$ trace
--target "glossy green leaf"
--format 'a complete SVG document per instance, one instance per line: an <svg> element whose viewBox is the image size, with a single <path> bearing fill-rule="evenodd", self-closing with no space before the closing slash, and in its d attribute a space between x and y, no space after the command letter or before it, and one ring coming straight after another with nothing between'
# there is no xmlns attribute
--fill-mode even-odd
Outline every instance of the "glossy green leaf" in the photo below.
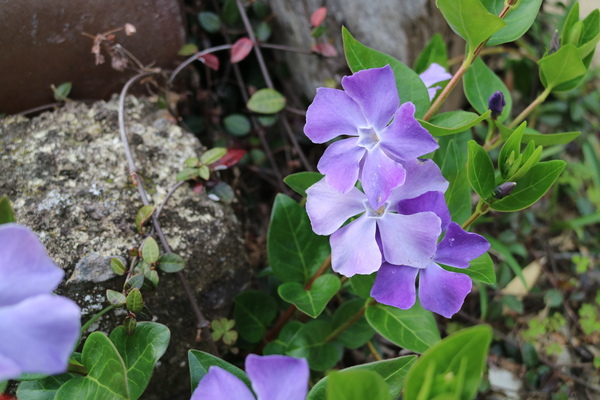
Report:
<svg viewBox="0 0 600 400"><path fill-rule="evenodd" d="M506 22L497 16L489 13L479 0L436 0L436 4L453 31L463 38L469 44L469 48L473 51L480 44L497 32L506 26Z"/></svg>
<svg viewBox="0 0 600 400"><path fill-rule="evenodd" d="M396 400L400 394L404 385L404 379L410 368L418 358L415 356L405 356L381 361L357 365L343 370L343 371L360 370L364 369L376 372L382 377L388 386L389 396L387 399ZM326 400L326 390L328 378L326 376L316 383L307 396L307 400Z"/></svg>
<svg viewBox="0 0 600 400"><path fill-rule="evenodd" d="M150 270L144 272L144 276L145 280L149 281L155 288L158 287L159 282L159 278L158 274L156 270Z"/></svg>
<svg viewBox="0 0 600 400"><path fill-rule="evenodd" d="M278 194L274 202L267 240L267 254L272 269L276 276L285 282L299 282L305 285L308 281L330 254L328 237L317 235L312 231L309 219L304 208L291 198L282 194Z"/></svg>
<svg viewBox="0 0 600 400"><path fill-rule="evenodd" d="M57 101L63 101L67 99L69 94L71 91L72 87L72 83L70 82L66 82L59 85L55 90L53 86L54 95L54 99Z"/></svg>
<svg viewBox="0 0 600 400"><path fill-rule="evenodd" d="M492 337L492 329L486 325L479 325L474 327L465 329L451 335L434 345L421 356L409 371L405 381L404 398L409 399L432 399L441 394L452 394L451 399L468 400L473 399L479 386ZM424 384L426 380L433 383L428 385Z"/></svg>
<svg viewBox="0 0 600 400"><path fill-rule="evenodd" d="M498 164L502 177L507 177L510 168L512 164L518 157L521 153L521 147L522 137L526 126L526 122L524 122L517 128L516 128L509 138L505 142L500 151L498 158Z"/></svg>
<svg viewBox="0 0 600 400"><path fill-rule="evenodd" d="M198 48L195 44L191 43L187 43L189 44L186 44L179 50L177 54L181 56L190 56L198 52Z"/></svg>
<svg viewBox="0 0 600 400"><path fill-rule="evenodd" d="M164 325L153 322L139 322L132 336L126 335L123 327L118 327L110 333L110 339L113 343L121 356L125 364L129 386L130 396L132 400L140 398L150 381L155 366L157 362L164 354L169 344L170 338L170 330Z"/></svg>
<svg viewBox="0 0 600 400"><path fill-rule="evenodd" d="M326 340L331 331L331 326L329 322L320 320L313 320L302 326L294 335L291 339L287 347L286 354L298 358L306 358L311 369L317 371L324 371L333 367L339 359L340 355L334 345Z"/></svg>
<svg viewBox="0 0 600 400"><path fill-rule="evenodd" d="M12 207L10 201L7 196L0 196L0 224L12 223L16 221Z"/></svg>
<svg viewBox="0 0 600 400"><path fill-rule="evenodd" d="M352 370L336 371L328 374L327 386L326 390L327 394L327 400L363 400L367 399L372 400L389 400L388 388L382 377L374 371L358 369Z"/></svg>
<svg viewBox="0 0 600 400"><path fill-rule="evenodd" d="M264 292L255 290L243 292L236 296L235 300L234 317L241 337L245 340L251 343L257 343L262 339L266 332L267 327L271 324L275 317L277 312L277 304L274 298Z"/></svg>
<svg viewBox="0 0 600 400"><path fill-rule="evenodd" d="M324 175L316 172L301 172L289 175L283 180L287 185L297 193L306 198L306 190L311 186L322 179Z"/></svg>
<svg viewBox="0 0 600 400"><path fill-rule="evenodd" d="M43 379L21 382L19 385L16 394L19 400L56 400L56 393L62 385L71 379L78 376L70 373L60 374L61 375L49 376Z"/></svg>
<svg viewBox="0 0 600 400"><path fill-rule="evenodd" d="M142 295L139 289L135 288L129 292L126 298L126 306L129 311L136 313L142 310L144 304Z"/></svg>
<svg viewBox="0 0 600 400"><path fill-rule="evenodd" d="M284 325L276 339L268 343L263 350L263 355L280 354L286 354L289 343L297 332L303 325L301 321L292 320Z"/></svg>
<svg viewBox="0 0 600 400"><path fill-rule="evenodd" d="M127 270L126 266L123 263L119 258L115 257L111 259L110 264L111 268L116 275L122 276Z"/></svg>
<svg viewBox="0 0 600 400"><path fill-rule="evenodd" d="M497 120L501 122L505 120L510 114L512 107L512 98L509 91L499 77L478 57L464 75L463 86L465 94L469 102L478 113L482 114L488 111L488 102L491 95L498 91L503 93L506 104L502 112Z"/></svg>
<svg viewBox="0 0 600 400"><path fill-rule="evenodd" d="M303 285L297 282L288 282L279 286L278 291L279 296L284 300L295 305L301 311L313 318L317 318L323 311L328 303L339 290L341 286L339 278L332 274L326 274L317 278L309 290L306 290Z"/></svg>
<svg viewBox="0 0 600 400"><path fill-rule="evenodd" d="M180 181L194 179L198 178L199 174L199 168L197 167L187 167L177 173L176 177L176 181Z"/></svg>
<svg viewBox="0 0 600 400"><path fill-rule="evenodd" d="M453 221L461 224L465 222L471 214L471 190L467 176L467 158L462 149L457 144L453 138L446 148L446 153L441 168L442 175L448 180L449 186L445 193L445 198Z"/></svg>
<svg viewBox="0 0 600 400"><path fill-rule="evenodd" d="M539 200L550 188L564 169L567 164L561 160L552 160L554 161L541 162L531 168L531 170L523 177L516 181L517 185L510 195L491 204L491 208L495 210L508 212L521 210L530 206Z"/></svg>
<svg viewBox="0 0 600 400"><path fill-rule="evenodd" d="M201 351L193 350L188 351L188 361L190 370L191 386L192 393L195 390L199 383L206 374L211 366L217 366L231 373L245 383L249 387L251 386L250 382L245 372L233 365L213 355Z"/></svg>
<svg viewBox="0 0 600 400"><path fill-rule="evenodd" d="M166 253L159 258L158 263L158 267L163 271L167 273L172 273L177 272L183 270L185 266L185 262L183 258L177 254L173 253Z"/></svg>
<svg viewBox="0 0 600 400"><path fill-rule="evenodd" d="M492 113L489 110L481 115L475 113L458 110L439 114L433 117L428 121L419 120L420 124L434 136L444 136L462 132L476 125L488 117Z"/></svg>
<svg viewBox="0 0 600 400"><path fill-rule="evenodd" d="M344 302L335 312L332 322L332 329L334 330L338 328L352 320L352 324L343 330L340 334L336 336L335 341L339 342L345 347L352 349L359 348L372 338L375 332L369 324L363 314L360 318L356 319L356 315L360 315L361 311L365 304L365 299L354 299Z"/></svg>
<svg viewBox="0 0 600 400"><path fill-rule="evenodd" d="M244 136L249 134L251 130L251 124L249 119L245 115L241 114L231 114L223 119L223 124L226 130L233 135L238 136Z"/></svg>
<svg viewBox="0 0 600 400"><path fill-rule="evenodd" d="M155 210L155 207L151 205L146 205L148 206L142 206L139 210L136 216L135 223L137 229L140 234L142 233L142 229L145 223L150 219L152 215Z"/></svg>
<svg viewBox="0 0 600 400"><path fill-rule="evenodd" d="M122 328L123 328L126 335L130 336L134 335L137 324L137 319L132 315L127 315L124 320L123 323Z"/></svg>
<svg viewBox="0 0 600 400"><path fill-rule="evenodd" d="M448 58L446 45L442 37L438 32L431 37L428 43L418 56L414 64L413 69L418 75L423 72L433 63L440 65L446 69L448 69Z"/></svg>
<svg viewBox="0 0 600 400"><path fill-rule="evenodd" d="M142 246L141 251L141 255L145 263L152 264L159 260L160 252L157 243L153 238L149 236L145 240Z"/></svg>
<svg viewBox="0 0 600 400"><path fill-rule="evenodd" d="M125 290L129 290L133 288L141 289L143 285L144 281L144 276L139 274L135 274L137 275L134 275L129 279L125 282L124 287Z"/></svg>
<svg viewBox="0 0 600 400"><path fill-rule="evenodd" d="M210 33L218 32L221 26L221 22L220 17L216 14L212 12L200 12L198 15L198 20L203 29Z"/></svg>
<svg viewBox="0 0 600 400"><path fill-rule="evenodd" d="M369 275L359 275L359 274L352 276L349 280L352 289L355 294L360 297L364 299L369 298L371 290L375 280L376 273L373 273Z"/></svg>
<svg viewBox="0 0 600 400"><path fill-rule="evenodd" d="M429 94L424 84L417 74L411 69L393 57L365 46L356 40L345 27L342 27L342 33L344 49L347 62L352 72L356 72L362 70L372 68L379 68L390 65L394 73L401 103L412 101L416 108L415 117L418 118L422 117L430 106Z"/></svg>
<svg viewBox="0 0 600 400"><path fill-rule="evenodd" d="M126 366L117 349L107 336L100 332L93 332L88 336L83 347L82 356L82 363L88 372L87 376L75 376L62 385L56 394L55 399L86 399L107 400L130 400L130 394Z"/></svg>
<svg viewBox="0 0 600 400"><path fill-rule="evenodd" d="M482 199L486 199L490 197L495 186L495 174L492 161L488 153L473 140L468 142L468 151L467 174L471 186Z"/></svg>
<svg viewBox="0 0 600 400"><path fill-rule="evenodd" d="M580 57L577 49L574 45L568 44L563 46L553 54L543 57L538 63L540 70L540 78L545 87L550 89L555 92L566 91L575 88L581 81L587 70Z"/></svg>
<svg viewBox="0 0 600 400"><path fill-rule="evenodd" d="M265 88L257 91L252 95L247 104L248 109L254 112L264 114L274 114L282 110L286 104L286 100L284 96L276 90Z"/></svg>
<svg viewBox="0 0 600 400"><path fill-rule="evenodd" d="M123 293L108 289L106 292L106 297L108 302L113 306L118 307L122 307L126 302L126 297Z"/></svg>
<svg viewBox="0 0 600 400"><path fill-rule="evenodd" d="M493 262L489 254L486 252L481 256L470 262L469 268L464 269L441 265L446 270L454 272L463 273L469 276L473 279L488 284L492 284L496 282L496 276Z"/></svg>
<svg viewBox="0 0 600 400"><path fill-rule="evenodd" d="M402 310L395 307L380 304L368 305L365 315L369 323L376 331L389 340L399 346L417 353L422 353L440 340L440 335L434 318L431 312L426 310L417 302L410 310Z"/></svg>
<svg viewBox="0 0 600 400"><path fill-rule="evenodd" d="M540 160L543 150L542 146L535 147L534 142L530 141L527 147L525 152L523 153L522 164L513 175L508 178L507 177L507 181L514 181L519 179L526 175Z"/></svg>
<svg viewBox="0 0 600 400"><path fill-rule="evenodd" d="M212 164L220 159L227 153L227 149L223 147L217 147L209 149L200 156L200 162L206 165Z"/></svg>
<svg viewBox="0 0 600 400"><path fill-rule="evenodd" d="M493 46L514 41L518 39L530 28L538 14L541 6L542 0L529 0L525 1L518 1L516 5L512 7L504 19L507 25L492 35L486 44L488 46ZM505 4L504 0L483 0L482 3L491 14L495 15L499 15Z"/></svg>
<svg viewBox="0 0 600 400"><path fill-rule="evenodd" d="M580 10L578 2L574 2L567 15L564 21L563 25L561 29L560 44L569 44L569 37L571 33L573 27L579 20L579 14Z"/></svg>
<svg viewBox="0 0 600 400"><path fill-rule="evenodd" d="M523 142L529 142L530 140L534 141L535 145L540 146L548 146L561 144L565 144L569 143L579 136L582 132L568 132L549 134L544 134L532 132L528 132L527 129L522 138Z"/></svg>

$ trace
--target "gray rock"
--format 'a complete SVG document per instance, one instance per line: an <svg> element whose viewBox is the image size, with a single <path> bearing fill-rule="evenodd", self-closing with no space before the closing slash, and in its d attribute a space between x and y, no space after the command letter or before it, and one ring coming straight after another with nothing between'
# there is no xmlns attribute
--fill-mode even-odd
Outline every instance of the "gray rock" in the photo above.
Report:
<svg viewBox="0 0 600 400"><path fill-rule="evenodd" d="M18 222L32 228L46 245L49 254L66 273L66 281L57 291L77 301L82 308L83 322L108 305L105 299L105 289L121 290L125 278L116 276L110 268L110 257L119 257L127 261L129 249L139 246L143 238L135 228L135 217L142 203L130 179L124 152L119 137L117 118L117 100L90 105L68 103L65 107L29 120L23 117L9 116L0 121L0 193L8 196L13 203ZM234 296L248 284L251 274L244 250L241 227L230 206L209 200L205 193L197 195L186 185L182 185L170 198L159 219L172 249L187 261L184 273L208 319L227 315ZM148 101L130 97L126 106L126 120L132 148L141 178L153 204L159 205L175 182L175 176L186 158L197 156L203 150L197 139L170 122L165 114ZM206 350L203 343L196 342L197 332L196 321L177 275L162 273L158 290L144 298L156 321L168 325L172 335L169 349L158 366L145 399L188 399L190 395L187 362L187 349ZM108 333L122 321L125 313L121 312L108 312L94 328Z"/></svg>

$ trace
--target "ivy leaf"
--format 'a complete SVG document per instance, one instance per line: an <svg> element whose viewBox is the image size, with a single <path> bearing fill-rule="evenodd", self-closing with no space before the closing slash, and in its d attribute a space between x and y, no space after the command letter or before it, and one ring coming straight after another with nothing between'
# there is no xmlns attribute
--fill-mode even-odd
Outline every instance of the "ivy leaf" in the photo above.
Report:
<svg viewBox="0 0 600 400"><path fill-rule="evenodd" d="M313 318L317 318L323 311L328 303L339 290L341 286L339 278L332 274L326 274L317 278L309 290L306 290L299 282L287 282L279 286L278 291L279 296L284 300L295 305L301 311Z"/></svg>

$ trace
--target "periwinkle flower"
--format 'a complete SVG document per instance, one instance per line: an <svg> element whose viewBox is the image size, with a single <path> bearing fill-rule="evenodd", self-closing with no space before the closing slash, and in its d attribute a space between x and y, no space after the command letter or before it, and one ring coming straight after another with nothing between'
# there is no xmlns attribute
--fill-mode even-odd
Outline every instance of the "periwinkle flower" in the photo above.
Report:
<svg viewBox="0 0 600 400"><path fill-rule="evenodd" d="M259 356L250 353L245 362L246 372L251 382L256 398L244 382L229 372L217 366L211 366L208 372L202 379L192 395L191 400L282 400L305 400L307 395L309 374L309 367L306 359L299 359L281 355Z"/></svg>
<svg viewBox="0 0 600 400"><path fill-rule="evenodd" d="M498 118L502 112L506 103L503 93L501 91L497 91L491 95L488 101L488 109L491 110L491 116L494 120Z"/></svg>
<svg viewBox="0 0 600 400"><path fill-rule="evenodd" d="M441 192L445 191L448 185L436 164L432 160L421 161L416 159L405 163L406 177L404 184L392 190L389 199L377 209L372 207L365 194L355 187L345 194L339 193L323 179L307 189L307 201L306 208L314 232L321 235L331 235L330 240L332 255L332 270L348 277L358 274L371 274L379 269L384 259L395 264L411 265L417 268L425 268L435 252L437 240L440 233L441 218L433 210L426 210L405 215L398 213L395 207L401 200L417 198L430 191ZM358 218L342 227L345 221L360 214Z"/></svg>
<svg viewBox="0 0 600 400"><path fill-rule="evenodd" d="M314 143L324 143L337 137L346 135L351 137L334 142L327 148L318 164L318 170L325 175L326 182L335 190L342 193L350 192L359 178L372 208L377 210L387 201L393 189L404 183L406 173L402 163L431 152L439 147L436 141L418 122L414 117L415 107L412 103L404 103L399 108L399 99L393 71L389 65L382 68L362 70L343 78L341 82L344 91L330 88L319 88L313 102L308 108L304 132Z"/></svg>
<svg viewBox="0 0 600 400"><path fill-rule="evenodd" d="M64 297L51 294L63 278L64 272L54 264L47 254L43 245L32 231L25 227L15 224L0 225L0 381L17 377L23 373L37 373L50 375L65 372L68 366L68 361L79 336L80 324L80 309L74 302Z"/></svg>
<svg viewBox="0 0 600 400"><path fill-rule="evenodd" d="M436 63L432 63L426 70L419 75L419 76L427 88L429 94L430 100L433 100L438 90L441 89L441 86L433 86L436 84L447 80L452 78L452 74L448 73L442 66Z"/></svg>
<svg viewBox="0 0 600 400"><path fill-rule="evenodd" d="M432 258L424 265L420 267L392 262L387 258L377 273L370 295L380 303L404 309L409 309L416 303L417 291L415 285L417 274L419 278L418 296L422 307L448 318L460 310L467 294L471 291L472 285L471 278L466 274L448 271L442 268L439 264L463 269L468 268L471 261L486 252L490 248L487 240L478 234L466 232L458 224L451 222L442 193L425 193L421 198L403 200L398 203L398 212L408 214L430 210L436 213L442 221L442 228L445 232L443 239L439 242Z"/></svg>

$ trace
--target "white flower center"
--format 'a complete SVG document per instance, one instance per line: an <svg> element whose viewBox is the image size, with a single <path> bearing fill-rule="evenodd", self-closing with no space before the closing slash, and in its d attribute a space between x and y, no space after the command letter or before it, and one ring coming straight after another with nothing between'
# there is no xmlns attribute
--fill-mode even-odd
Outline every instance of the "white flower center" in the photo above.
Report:
<svg viewBox="0 0 600 400"><path fill-rule="evenodd" d="M379 142L379 138L376 131L372 128L359 128L359 134L358 145L364 148L369 151L373 149Z"/></svg>
<svg viewBox="0 0 600 400"><path fill-rule="evenodd" d="M381 218L386 213L389 206L389 203L384 203L380 208L376 210L371 207L368 200L365 200L363 203L365 208L367 217L372 218Z"/></svg>

